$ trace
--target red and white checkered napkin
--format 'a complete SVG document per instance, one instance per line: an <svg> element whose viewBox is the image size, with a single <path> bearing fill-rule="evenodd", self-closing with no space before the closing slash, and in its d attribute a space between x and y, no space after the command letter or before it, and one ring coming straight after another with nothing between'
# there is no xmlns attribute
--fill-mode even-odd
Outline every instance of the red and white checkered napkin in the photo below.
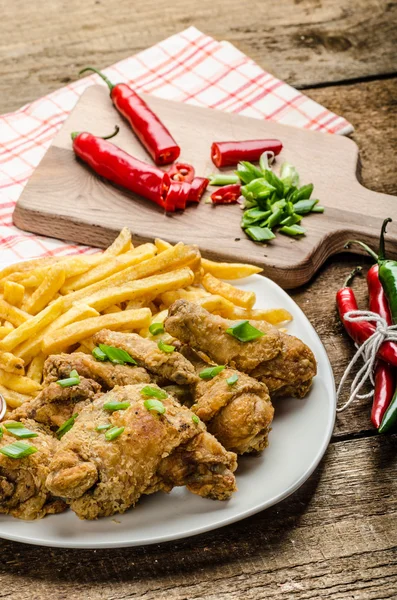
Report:
<svg viewBox="0 0 397 600"><path fill-rule="evenodd" d="M261 119L268 119L303 128L331 133L346 134L354 130L345 119L334 114L290 86L269 74L228 42L219 42L191 27L134 56L126 59L104 70L110 79L116 82L123 81L132 84L134 89L165 98ZM34 169L39 163L55 135L87 86L101 81L94 75L75 82L12 113L0 116L0 263L5 264L21 259L47 255L62 255L89 251L87 247L73 245L23 232L12 225L12 213L16 202Z"/></svg>

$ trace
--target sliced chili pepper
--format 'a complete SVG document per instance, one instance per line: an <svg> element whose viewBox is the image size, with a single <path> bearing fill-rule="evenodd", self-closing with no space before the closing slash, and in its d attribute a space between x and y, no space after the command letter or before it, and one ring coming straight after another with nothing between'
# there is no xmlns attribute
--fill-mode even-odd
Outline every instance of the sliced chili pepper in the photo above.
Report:
<svg viewBox="0 0 397 600"><path fill-rule="evenodd" d="M397 390L396 388L394 395L390 404L382 420L381 426L378 428L379 433L385 433L391 429L396 425L397 421Z"/></svg>
<svg viewBox="0 0 397 600"><path fill-rule="evenodd" d="M181 182L186 182L190 183L193 181L195 174L195 170L193 166L187 163L175 163L167 171L172 181Z"/></svg>
<svg viewBox="0 0 397 600"><path fill-rule="evenodd" d="M337 293L336 300L340 318L348 334L356 343L360 345L366 341L376 330L375 326L371 322L365 321L357 321L351 322L344 319L346 313L358 310L357 301L353 289L349 287L351 278L357 271L356 269L348 278L343 286ZM382 344L377 355L379 358L392 365L397 366L397 343L387 341Z"/></svg>
<svg viewBox="0 0 397 600"><path fill-rule="evenodd" d="M132 156L109 141L86 132L73 132L71 136L73 141L73 148L76 155L91 167L95 172L109 181L144 197L164 208L168 190L171 184L169 175L156 167L143 162Z"/></svg>
<svg viewBox="0 0 397 600"><path fill-rule="evenodd" d="M191 185L187 182L181 182L171 181L169 188L165 197L164 207L167 212L173 212L177 209L184 210L188 201Z"/></svg>
<svg viewBox="0 0 397 600"><path fill-rule="evenodd" d="M258 161L261 155L265 152L273 152L276 156L281 152L283 146L280 140L272 139L263 139L261 140L233 141L219 142L214 142L211 147L211 158L213 162L218 168L236 165L241 161Z"/></svg>
<svg viewBox="0 0 397 600"><path fill-rule="evenodd" d="M91 71L96 73L103 79L110 89L110 95L113 102L118 111L126 118L135 134L157 165L165 165L173 162L180 156L180 148L171 135L169 131L147 104L131 87L124 83L114 85L105 75L98 70L92 67L86 67L80 73Z"/></svg>
<svg viewBox="0 0 397 600"><path fill-rule="evenodd" d="M201 198L206 190L209 183L209 179L201 177L195 177L191 183L191 187L189 193L188 202L190 203L192 202L199 203Z"/></svg>
<svg viewBox="0 0 397 600"><path fill-rule="evenodd" d="M236 203L241 194L241 185L237 184L232 184L219 188L211 194L211 198L210 202L217 205L228 204Z"/></svg>

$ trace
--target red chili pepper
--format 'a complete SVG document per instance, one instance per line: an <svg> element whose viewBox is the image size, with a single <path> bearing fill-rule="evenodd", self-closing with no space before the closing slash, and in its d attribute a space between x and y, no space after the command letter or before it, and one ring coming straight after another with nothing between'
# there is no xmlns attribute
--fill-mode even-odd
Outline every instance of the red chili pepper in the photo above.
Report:
<svg viewBox="0 0 397 600"><path fill-rule="evenodd" d="M177 209L184 210L188 201L190 191L191 187L191 184L187 182L181 182L171 181L165 200L165 210L168 212L173 212Z"/></svg>
<svg viewBox="0 0 397 600"><path fill-rule="evenodd" d="M118 111L127 119L132 129L157 165L165 165L173 162L180 156L180 148L173 138L168 130L146 103L135 91L126 84L122 83L114 85L105 75L93 67L88 67L79 72L81 74L88 71L92 71L98 74L106 83L110 90L110 95L113 102Z"/></svg>
<svg viewBox="0 0 397 600"><path fill-rule="evenodd" d="M395 378L393 368L388 364L378 360L375 370L375 386L374 397L371 414L371 420L374 426L379 429L383 417L392 399L395 389ZM388 325L392 325L392 320L388 301L379 278L379 267L377 263L369 269L367 275L367 281L369 296L369 307L371 311L376 313L386 320Z"/></svg>
<svg viewBox="0 0 397 600"><path fill-rule="evenodd" d="M211 199L212 203L217 205L228 204L236 203L241 194L241 184L233 184L225 186L219 188L211 194Z"/></svg>
<svg viewBox="0 0 397 600"><path fill-rule="evenodd" d="M228 166L232 166L243 160L253 162L258 161L261 155L266 151L272 152L277 156L281 151L283 146L280 140L273 139L261 140L233 141L225 142L214 142L211 147L211 158L213 162L218 168Z"/></svg>
<svg viewBox="0 0 397 600"><path fill-rule="evenodd" d="M190 203L192 202L199 203L201 198L206 190L209 183L209 179L200 177L195 177L191 183L191 188L189 194L188 202Z"/></svg>
<svg viewBox="0 0 397 600"><path fill-rule="evenodd" d="M353 311L357 311L358 307L354 292L349 285L352 277L357 271L356 269L349 277L342 288L337 292L336 299L338 309L341 320L348 334L356 343L360 345L368 339L376 330L375 326L371 322L365 321L359 321L351 322L343 319L347 312ZM384 342L379 349L377 357L394 366L397 366L397 344L393 342Z"/></svg>
<svg viewBox="0 0 397 600"><path fill-rule="evenodd" d="M195 174L195 170L193 166L187 163L175 163L167 171L171 179L172 180L178 182L186 182L190 183L193 181Z"/></svg>
<svg viewBox="0 0 397 600"><path fill-rule="evenodd" d="M165 208L165 201L171 182L168 174L155 167L137 159L107 140L85 132L73 132L71 136L73 141L73 147L75 154L91 167L95 172L109 181L140 195Z"/></svg>

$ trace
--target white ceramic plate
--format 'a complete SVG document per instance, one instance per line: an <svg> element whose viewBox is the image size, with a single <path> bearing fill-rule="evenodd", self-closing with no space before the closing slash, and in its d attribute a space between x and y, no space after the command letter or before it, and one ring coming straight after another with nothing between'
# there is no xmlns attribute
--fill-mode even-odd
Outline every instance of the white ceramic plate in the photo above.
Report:
<svg viewBox="0 0 397 600"><path fill-rule="evenodd" d="M332 370L325 350L315 331L302 311L280 287L266 278L256 275L239 282L239 288L255 290L257 297L257 307L283 307L289 310L294 318L288 329L289 333L296 335L311 347L318 362L318 372L309 395L302 400L284 399L275 401L275 417L270 435L270 445L261 456L240 458L237 473L238 490L229 502L207 500L194 495L182 488L176 488L168 495L161 493L143 498L136 507L125 514L93 521L81 521L71 511L32 522L20 521L8 516L0 515L0 537L26 543L57 547L82 548L106 548L145 545L179 539L215 529L243 519L275 504L294 492L307 480L319 463L328 445L334 426L336 396Z"/></svg>

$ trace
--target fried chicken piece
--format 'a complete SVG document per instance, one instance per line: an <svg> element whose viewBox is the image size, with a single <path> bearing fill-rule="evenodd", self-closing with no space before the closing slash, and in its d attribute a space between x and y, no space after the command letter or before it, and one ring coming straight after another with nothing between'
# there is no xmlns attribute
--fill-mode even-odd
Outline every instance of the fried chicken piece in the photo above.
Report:
<svg viewBox="0 0 397 600"><path fill-rule="evenodd" d="M213 434L226 449L241 454L262 451L268 444L268 436L274 412L266 385L243 373L230 368L226 368L212 379L208 380L199 379L198 383L192 386L195 403L191 406L191 410L205 422L209 432ZM188 348L183 348L182 352L196 368L197 373L210 366L195 352ZM237 381L232 385L228 385L227 380L234 375L238 377Z"/></svg>
<svg viewBox="0 0 397 600"><path fill-rule="evenodd" d="M93 336L96 344L102 343L122 349L128 352L132 358L136 360L139 365L145 368L150 372L163 378L174 382L180 385L191 384L197 381L197 376L193 367L182 355L176 352L168 353L161 351L155 342L133 333L122 333L104 329Z"/></svg>
<svg viewBox="0 0 397 600"><path fill-rule="evenodd" d="M213 315L198 305L184 300L177 300L170 307L164 324L166 331L184 343L189 345L196 350L200 350L212 358L218 364L227 364L243 372L250 372L258 365L264 361L268 361L278 355L282 347L280 331L268 323L255 321L252 325L264 332L265 335L253 341L244 343L225 332L232 325L237 321L228 320L216 315Z"/></svg>
<svg viewBox="0 0 397 600"><path fill-rule="evenodd" d="M225 333L225 329L238 322L224 319L218 316L213 315L199 306L180 299L169 308L169 316L165 321L165 328L168 332L194 348L205 353L217 363L230 365L258 379L267 385L271 396L285 396L304 397L310 390L311 382L317 371L316 360L310 348L296 337L277 331L278 335L275 345L277 353L264 359L262 345L271 342L273 336L269 328L274 329L265 322L257 321L251 323L258 329L267 332L265 336L251 342L243 343ZM240 349L241 355L236 354Z"/></svg>
<svg viewBox="0 0 397 600"><path fill-rule="evenodd" d="M174 485L186 485L193 492L211 498L228 499L236 488L233 472L236 467L236 455L225 450L205 429L204 424L192 421L193 413L185 407L181 407L170 395L162 401L166 411L163 415L146 409L141 384L115 388L83 409L71 430L65 434L51 463L46 485L51 492L65 498L72 509L81 519L92 519L124 512L136 503L142 494L148 494L159 490L170 491ZM104 433L95 429L104 424L124 428L123 433L111 441L107 441ZM111 412L102 407L109 400L129 403L128 409Z"/></svg>
<svg viewBox="0 0 397 600"><path fill-rule="evenodd" d="M79 413L85 405L91 403L101 391L100 385L92 380L81 377L79 385L63 388L58 383L51 383L46 387L33 399L24 403L10 414L10 419L18 421L27 418L32 419L53 429L59 427L75 413Z"/></svg>
<svg viewBox="0 0 397 600"><path fill-rule="evenodd" d="M30 520L42 518L47 514L55 514L64 511L67 507L66 503L62 500L53 496L46 488L45 482L49 472L49 464L59 442L42 426L31 420L23 420L24 427L39 434L37 437L21 441L37 448L36 453L21 459L12 459L0 453L0 513L9 514L19 519ZM9 433L3 427L3 435L0 439L0 448L15 442L16 438Z"/></svg>
<svg viewBox="0 0 397 600"><path fill-rule="evenodd" d="M52 355L48 357L44 365L44 384L56 381L60 379L69 377L70 372L74 369L78 372L81 377L89 378L99 383L103 390L107 391L111 389L116 385L125 385L143 383L150 383L150 377L145 369L138 367L114 364L110 362L100 362L90 355L82 353L75 353L71 354L62 354Z"/></svg>

